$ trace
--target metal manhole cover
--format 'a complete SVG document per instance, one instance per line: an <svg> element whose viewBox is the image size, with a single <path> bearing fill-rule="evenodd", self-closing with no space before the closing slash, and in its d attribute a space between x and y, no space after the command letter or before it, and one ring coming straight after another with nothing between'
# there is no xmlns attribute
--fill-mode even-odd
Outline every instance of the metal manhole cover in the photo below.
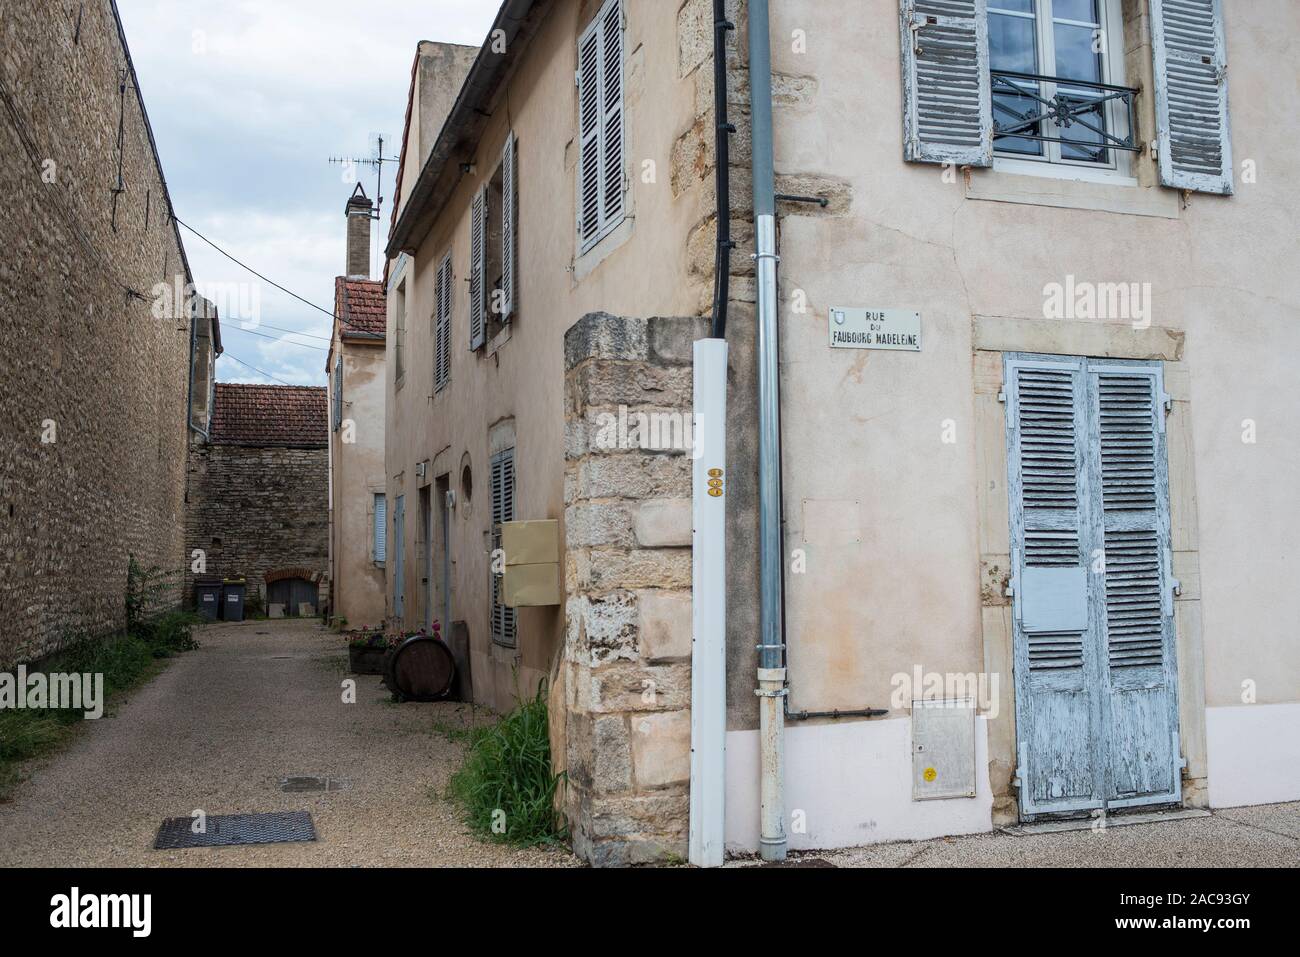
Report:
<svg viewBox="0 0 1300 957"><path fill-rule="evenodd" d="M345 779L328 777L306 776L291 776L279 779L279 787L282 791L291 793L302 792L323 792L343 790L350 787L350 782Z"/></svg>
<svg viewBox="0 0 1300 957"><path fill-rule="evenodd" d="M306 812L281 812L275 813L208 816L203 833L194 833L195 817L167 818L160 828L154 845L154 849L174 849L281 843L315 842L316 834L310 814Z"/></svg>

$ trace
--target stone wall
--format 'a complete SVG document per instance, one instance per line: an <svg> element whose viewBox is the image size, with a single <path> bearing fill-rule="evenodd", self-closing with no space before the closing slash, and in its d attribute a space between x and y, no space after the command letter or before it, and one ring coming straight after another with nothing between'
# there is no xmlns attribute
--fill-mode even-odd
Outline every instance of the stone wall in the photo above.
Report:
<svg viewBox="0 0 1300 957"><path fill-rule="evenodd" d="M184 288L188 273L132 73L109 0L70 5L5 3L0 31L0 203L0 562L0 667L43 656L70 641L122 627L128 558L178 571L182 565L189 323L157 295L159 285Z"/></svg>
<svg viewBox="0 0 1300 957"><path fill-rule="evenodd" d="M327 449L196 444L191 456L186 537L187 549L202 549L206 556L206 572L196 577L245 577L248 582L248 596L266 596L266 573L302 568L323 580L328 571ZM195 573L186 571L187 596L192 595ZM327 597L323 586L319 601L324 602Z"/></svg>
<svg viewBox="0 0 1300 957"><path fill-rule="evenodd" d="M565 801L576 853L596 865L614 865L684 858L687 851L690 753L691 557L691 457L670 429L692 413L692 342L708 333L705 319L632 319L592 313L566 333L566 637L561 678L563 705L552 718L564 729L568 783Z"/></svg>

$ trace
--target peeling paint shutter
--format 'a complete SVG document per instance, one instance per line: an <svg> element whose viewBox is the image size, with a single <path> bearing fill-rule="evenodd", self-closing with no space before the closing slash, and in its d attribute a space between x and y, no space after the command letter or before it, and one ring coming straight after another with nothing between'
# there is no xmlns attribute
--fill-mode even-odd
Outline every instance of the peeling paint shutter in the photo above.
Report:
<svg viewBox="0 0 1300 957"><path fill-rule="evenodd" d="M1227 62L1222 0L1151 0L1151 7L1159 166L1163 186L1221 194L1233 194L1234 188L1228 101Z"/></svg>
<svg viewBox="0 0 1300 957"><path fill-rule="evenodd" d="M504 323L509 321L515 310L517 275L516 223L517 219L516 154L516 138L512 131L508 136L503 150L502 165L503 177L502 228L502 301L500 320Z"/></svg>
<svg viewBox="0 0 1300 957"><path fill-rule="evenodd" d="M377 492L374 496L374 562L386 562L386 555L387 524L386 503L386 494Z"/></svg>
<svg viewBox="0 0 1300 957"><path fill-rule="evenodd" d="M1017 354L1006 361L1014 646L1019 789L1022 810L1027 816L1175 801L1179 793L1173 610L1162 372L1159 364Z"/></svg>
<svg viewBox="0 0 1300 957"><path fill-rule="evenodd" d="M1099 457L1100 513L1098 517L1104 557L1105 708L1109 738L1105 756L1112 807L1179 799L1180 788L1174 657L1174 587L1172 573L1163 379L1160 367L1144 364L1108 364L1101 360L1089 360L1089 380Z"/></svg>
<svg viewBox="0 0 1300 957"><path fill-rule="evenodd" d="M1083 359L1017 358L1007 364L1010 500L1012 515L1012 591L1014 596L1015 676L1021 803L1027 813L1078 811L1100 806L1095 743L1100 721L1099 670L1090 636L1088 557L1096 546L1088 519L1089 495L1085 449L1088 434Z"/></svg>
<svg viewBox="0 0 1300 957"><path fill-rule="evenodd" d="M470 303L469 310L469 322L470 326L469 347L471 352L485 346L486 338L485 305L487 214L487 192L485 187L475 195L471 205Z"/></svg>
<svg viewBox="0 0 1300 957"><path fill-rule="evenodd" d="M987 0L901 0L901 16L905 159L911 162L964 165L987 167L992 165L992 111L990 87Z"/></svg>
<svg viewBox="0 0 1300 957"><path fill-rule="evenodd" d="M514 448L495 454L491 460L492 538L493 560L501 546L501 524L515 520L515 467ZM492 570L492 614L491 629L493 642L509 647L515 647L516 643L517 611L503 604L500 596L501 578Z"/></svg>
<svg viewBox="0 0 1300 957"><path fill-rule="evenodd" d="M441 391L449 381L450 367L451 300L452 294L452 264L450 252L444 258L437 271L435 283L435 391Z"/></svg>
<svg viewBox="0 0 1300 957"><path fill-rule="evenodd" d="M580 147L578 197L578 230L581 252L585 252L622 221L625 211L624 166L625 154L624 105L624 56L622 0L609 0L579 38L578 86L581 142Z"/></svg>

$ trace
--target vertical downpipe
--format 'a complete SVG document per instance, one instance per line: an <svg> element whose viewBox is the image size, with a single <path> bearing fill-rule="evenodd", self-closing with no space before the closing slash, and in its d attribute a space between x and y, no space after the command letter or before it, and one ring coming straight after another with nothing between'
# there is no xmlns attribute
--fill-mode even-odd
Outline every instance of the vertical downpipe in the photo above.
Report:
<svg viewBox="0 0 1300 957"><path fill-rule="evenodd" d="M760 634L757 696L760 703L761 832L760 849L764 861L782 861L788 852L784 821L783 771L785 671L783 648L781 485L779 418L779 346L777 317L778 303L771 81L770 26L768 0L750 0L749 11L753 185L755 218L758 315L759 445Z"/></svg>

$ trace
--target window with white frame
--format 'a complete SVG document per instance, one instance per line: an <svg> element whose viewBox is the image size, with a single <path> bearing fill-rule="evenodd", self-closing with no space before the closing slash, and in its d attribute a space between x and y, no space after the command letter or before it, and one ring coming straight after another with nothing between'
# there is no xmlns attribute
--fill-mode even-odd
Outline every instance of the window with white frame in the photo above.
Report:
<svg viewBox="0 0 1300 957"><path fill-rule="evenodd" d="M622 0L608 0L579 38L577 79L580 128L580 154L578 168L578 232L580 253L585 253L623 222L625 215L624 35Z"/></svg>
<svg viewBox="0 0 1300 957"><path fill-rule="evenodd" d="M1123 24L1120 0L988 0L988 32L995 155L1016 160L1127 170L1126 151L1116 147L1116 141L1128 141L1131 94L1123 91Z"/></svg>

